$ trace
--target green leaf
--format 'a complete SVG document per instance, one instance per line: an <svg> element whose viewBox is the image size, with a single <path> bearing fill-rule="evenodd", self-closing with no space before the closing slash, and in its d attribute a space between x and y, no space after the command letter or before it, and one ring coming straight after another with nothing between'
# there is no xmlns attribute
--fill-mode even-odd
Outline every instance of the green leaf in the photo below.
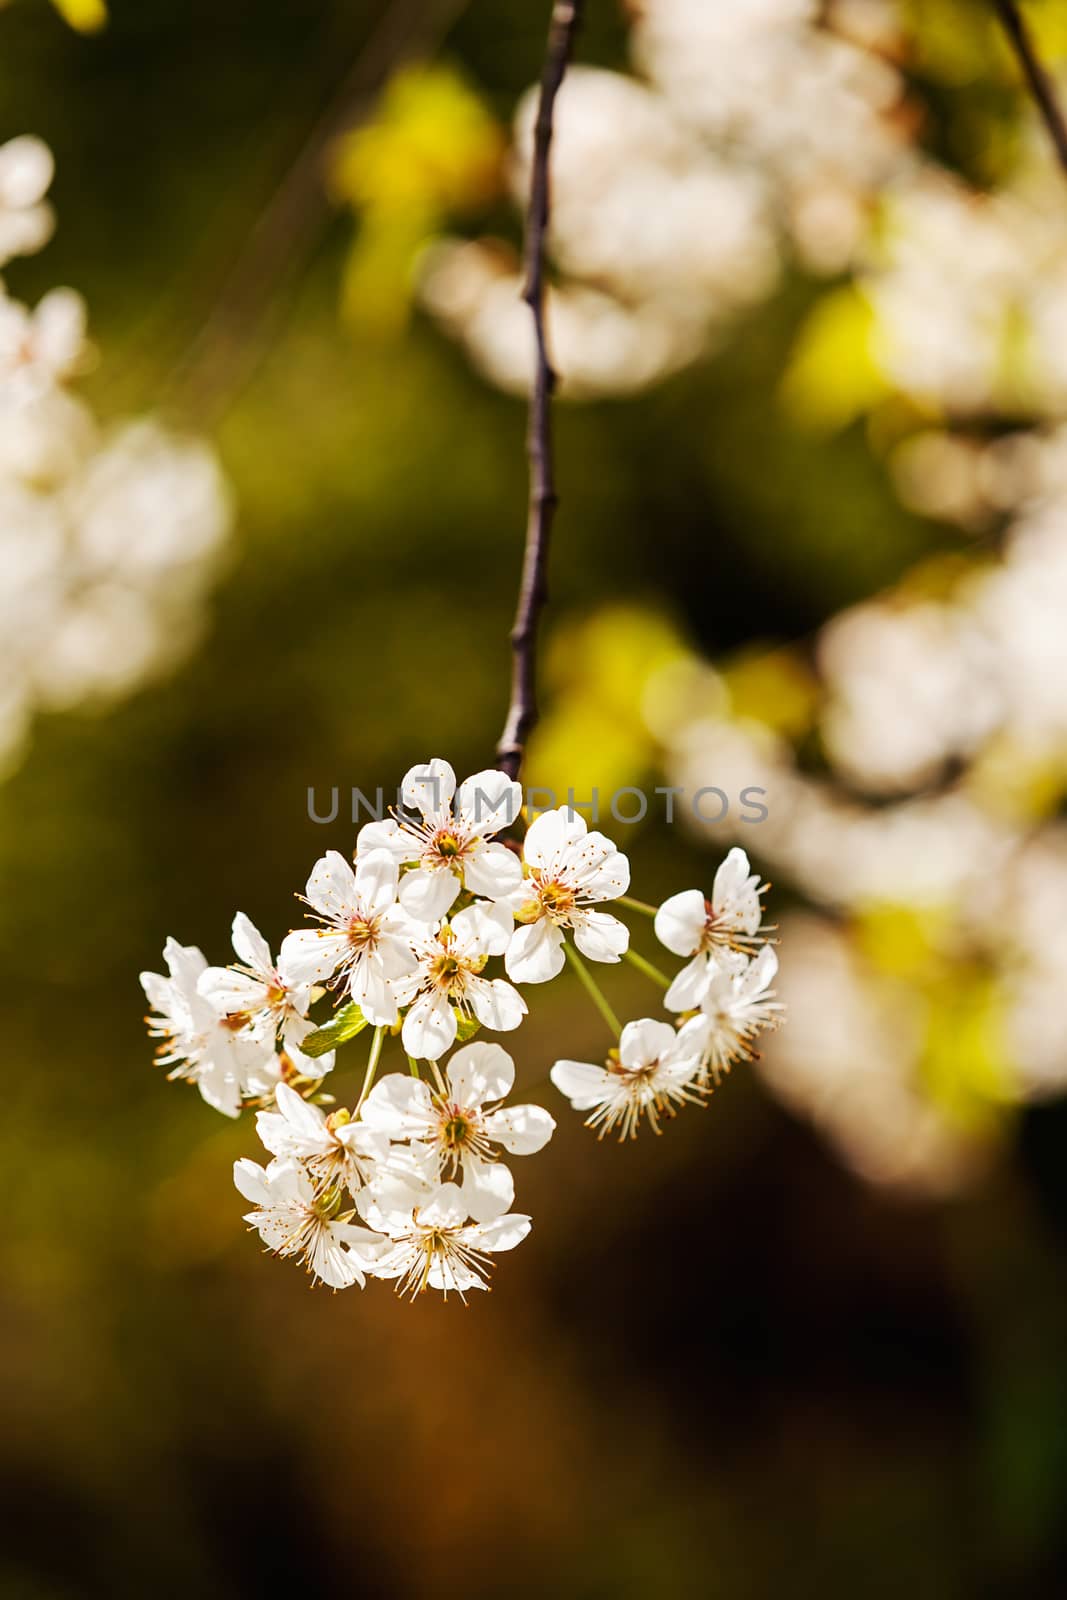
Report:
<svg viewBox="0 0 1067 1600"><path fill-rule="evenodd" d="M477 1034L481 1026L480 1022L473 1016L460 1013L457 1016L457 1028L456 1043L465 1044Z"/></svg>
<svg viewBox="0 0 1067 1600"><path fill-rule="evenodd" d="M353 1001L341 1008L329 1022L309 1034L300 1043L300 1049L307 1056L316 1058L334 1049L360 1033L368 1024L359 1006Z"/></svg>

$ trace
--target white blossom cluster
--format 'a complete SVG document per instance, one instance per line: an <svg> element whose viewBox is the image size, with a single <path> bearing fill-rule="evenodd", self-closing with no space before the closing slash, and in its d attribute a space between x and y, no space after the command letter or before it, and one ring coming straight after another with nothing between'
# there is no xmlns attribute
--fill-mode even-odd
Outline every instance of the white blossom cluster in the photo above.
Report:
<svg viewBox="0 0 1067 1600"><path fill-rule="evenodd" d="M789 1106L806 1111L854 1169L870 1181L933 1193L951 1192L967 1184L988 1162L1007 1108L1067 1091L1067 941L1061 933L1067 893L1067 825L1013 814L976 766L935 792L897 795L890 803L872 804L852 793L843 769L822 778L800 770L790 745L761 726L717 718L686 723L671 735L671 781L681 786L758 784L768 796L768 816L759 826L760 854L817 908L783 921L791 959L781 988L791 1024L758 1061L761 1076ZM966 1080L987 1051L995 1060L963 1116L931 1090L931 1050L980 1012L976 1035L960 1039L958 1065ZM869 934L884 916L922 933L921 954L911 963L882 962ZM705 830L716 845L744 827L728 819ZM901 669L888 656L882 669L889 679ZM944 1010L955 1003L961 1011L955 1020Z"/></svg>
<svg viewBox="0 0 1067 1600"><path fill-rule="evenodd" d="M880 227L867 244L859 284L875 315L874 357L892 386L926 408L961 420L982 413L1060 415L1067 400L1067 358L1062 354L1067 317L1067 224L1059 188L1062 179L1042 152L1002 189L982 193L930 162L916 168L885 190Z"/></svg>
<svg viewBox="0 0 1067 1600"><path fill-rule="evenodd" d="M165 946L168 974L142 973L159 1061L229 1117L253 1106L269 1165L237 1161L234 1181L253 1208L246 1217L274 1253L302 1260L314 1277L337 1289L376 1276L415 1296L426 1287L459 1294L485 1287L492 1256L525 1238L531 1218L512 1210L516 1191L507 1157L536 1153L549 1141L555 1121L539 1106L510 1104L515 1065L504 1047L474 1034L515 1032L528 1012L520 987L545 983L571 963L616 1037L604 1064L557 1060L550 1079L601 1135L634 1136L643 1117L654 1130L686 1102L703 1103L736 1059L753 1059L758 1035L781 1019L772 986L778 963L762 923L761 886L741 849L732 850L717 872L710 899L696 889L673 896L657 909L628 899L630 864L613 843L565 806L532 819L519 846L496 836L521 821L522 787L497 770L482 771L458 786L451 766L436 758L406 774L395 815L360 829L353 862L331 850L312 869L304 897L313 925L288 933L276 956L248 918L238 913L233 926L234 966L211 967L196 947ZM616 965L626 956L662 986L669 1020L616 1021L586 962ZM354 1108L325 1111L321 1083L335 1067L336 1049L366 1030L373 1036L362 1089ZM630 931L606 904L650 914L660 943L686 963L672 980L630 950ZM377 1076L387 1039L399 1040L405 1069ZM317 1025L310 1012L329 992L338 1006L331 1021Z"/></svg>
<svg viewBox="0 0 1067 1600"><path fill-rule="evenodd" d="M89 362L84 302L71 288L52 289L32 309L11 296L0 281L0 561L5 577L0 603L0 768L16 759L36 710L62 710L121 697L184 654L195 640L205 592L229 529L230 511L225 485L211 452L200 443L176 438L149 418L106 430L67 385ZM51 153L38 139L24 135L0 147L0 266L47 243L54 221L46 196L53 170Z"/></svg>
<svg viewBox="0 0 1067 1600"><path fill-rule="evenodd" d="M740 313L774 290L787 249L813 271L836 273L852 264L870 229L873 193L914 161L901 77L888 58L899 32L890 0L838 0L828 7L811 0L649 0L634 8L632 47L637 76L572 66L557 100L552 158L551 248L561 277L549 300L553 347L568 395L634 391L695 360ZM423 302L465 346L490 381L518 392L529 386L532 357L517 262L491 241L443 241L427 256L422 283ZM536 92L529 92L516 111L512 184L518 206L528 193Z"/></svg>

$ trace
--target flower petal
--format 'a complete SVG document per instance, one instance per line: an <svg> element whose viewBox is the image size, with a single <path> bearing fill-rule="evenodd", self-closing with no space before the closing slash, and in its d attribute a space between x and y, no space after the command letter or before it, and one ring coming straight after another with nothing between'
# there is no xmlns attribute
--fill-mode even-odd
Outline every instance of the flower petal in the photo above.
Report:
<svg viewBox="0 0 1067 1600"><path fill-rule="evenodd" d="M445 997L425 995L416 999L404 1020L402 1032L402 1043L407 1054L417 1059L436 1061L449 1050L454 1042L457 1029L456 1018Z"/></svg>
<svg viewBox="0 0 1067 1600"><path fill-rule="evenodd" d="M403 875L399 885L399 903L406 913L421 923L432 924L439 922L447 915L461 888L460 878L449 868L419 868Z"/></svg>
<svg viewBox="0 0 1067 1600"><path fill-rule="evenodd" d="M275 1102L281 1114L292 1129L306 1138L321 1140L326 1132L326 1118L319 1108L308 1103L300 1094L284 1083L279 1083L275 1091Z"/></svg>
<svg viewBox="0 0 1067 1600"><path fill-rule="evenodd" d="M386 850L373 850L358 858L354 873L356 895L365 916L379 915L397 900L398 866L392 854Z"/></svg>
<svg viewBox="0 0 1067 1600"><path fill-rule="evenodd" d="M761 919L758 875L750 874L750 865L746 852L739 847L733 847L716 872L712 893L712 904L716 912L740 932L750 935L757 933Z"/></svg>
<svg viewBox="0 0 1067 1600"><path fill-rule="evenodd" d="M462 1189L463 1203L469 1216L477 1222L487 1222L504 1214L514 1201L514 1180L509 1168L500 1162L484 1161L468 1156L464 1162Z"/></svg>
<svg viewBox="0 0 1067 1600"><path fill-rule="evenodd" d="M503 844L489 843L476 849L464 862L464 884L471 893L495 900L502 900L522 886L522 866L519 857Z"/></svg>
<svg viewBox="0 0 1067 1600"><path fill-rule="evenodd" d="M362 1288L366 1282L359 1259L354 1253L346 1249L334 1235L334 1229L327 1224L321 1224L316 1232L309 1256L308 1263L314 1275L330 1287L337 1289L349 1287L357 1282Z"/></svg>
<svg viewBox="0 0 1067 1600"><path fill-rule="evenodd" d="M521 785L497 769L486 769L467 779L458 789L455 808L457 816L471 833L482 836L492 835L515 821L522 809L523 793Z"/></svg>
<svg viewBox="0 0 1067 1600"><path fill-rule="evenodd" d="M438 757L422 765L409 769L402 782L401 795L405 809L419 811L427 821L441 822L450 816L451 804L456 788L455 774L450 764Z"/></svg>
<svg viewBox="0 0 1067 1600"><path fill-rule="evenodd" d="M471 1109L503 1099L510 1091L514 1082L514 1064L510 1055L497 1043L476 1040L454 1053L446 1068L451 1097L460 1105Z"/></svg>
<svg viewBox="0 0 1067 1600"><path fill-rule="evenodd" d="M248 917L239 911L234 918L232 926L232 943L234 951L240 961L262 978L267 979L273 976L273 961L268 943Z"/></svg>
<svg viewBox="0 0 1067 1600"><path fill-rule="evenodd" d="M468 1215L460 1188L454 1182L440 1184L419 1208L419 1225L433 1228L450 1228L462 1226Z"/></svg>
<svg viewBox="0 0 1067 1600"><path fill-rule="evenodd" d="M503 979L489 980L481 978L469 980L468 989L469 1001L475 1015L483 1025L495 1031L510 1031L520 1026L522 1019L527 1013L526 1003L516 989Z"/></svg>
<svg viewBox="0 0 1067 1600"><path fill-rule="evenodd" d="M776 951L769 945L764 947L748 965L738 980L738 987L746 1000L750 1000L765 992L773 981L779 965Z"/></svg>
<svg viewBox="0 0 1067 1600"><path fill-rule="evenodd" d="M667 1010L681 1011L693 1009L700 1004L707 992L716 964L706 955L697 955L675 976L664 997L664 1005Z"/></svg>
<svg viewBox="0 0 1067 1600"><path fill-rule="evenodd" d="M577 947L588 958L599 962L618 963L629 945L629 930L620 920L606 913L583 910L574 917L574 936Z"/></svg>
<svg viewBox="0 0 1067 1600"><path fill-rule="evenodd" d="M525 1155L536 1153L547 1144L555 1128L555 1121L547 1110L537 1105L521 1105L499 1109L484 1118L485 1131L492 1140L500 1144L511 1153Z"/></svg>
<svg viewBox="0 0 1067 1600"><path fill-rule="evenodd" d="M356 860L372 852L385 849L399 865L418 858L419 848L416 838L392 818L386 818L379 821L371 821L363 825L357 833Z"/></svg>
<svg viewBox="0 0 1067 1600"><path fill-rule="evenodd" d="M328 981L342 964L350 948L346 935L319 929L301 929L288 934L283 941L279 954L279 970L287 984L300 984Z"/></svg>
<svg viewBox="0 0 1067 1600"><path fill-rule="evenodd" d="M356 883L354 869L338 851L330 850L312 868L307 884L305 893L308 903L328 921L345 921L356 907Z"/></svg>
<svg viewBox="0 0 1067 1600"><path fill-rule="evenodd" d="M262 1166L247 1158L242 1158L234 1162L233 1174L235 1185L243 1197L257 1207L268 1207L272 1202L271 1190L268 1185L266 1172Z"/></svg>
<svg viewBox="0 0 1067 1600"><path fill-rule="evenodd" d="M418 962L411 945L406 938L390 933L380 932L375 956L385 976L392 980L404 977L416 971Z"/></svg>
<svg viewBox="0 0 1067 1600"><path fill-rule="evenodd" d="M671 952L680 956L691 956L699 949L707 917L705 898L699 889L679 892L665 900L656 912L654 927L657 938Z"/></svg>
<svg viewBox="0 0 1067 1600"><path fill-rule="evenodd" d="M465 955L488 956L503 954L511 937L513 926L513 916L509 907L482 902L467 907L451 919L451 926L458 951Z"/></svg>
<svg viewBox="0 0 1067 1600"><path fill-rule="evenodd" d="M211 1061L205 1061L198 1070L196 1081L201 1095L207 1104L224 1115L235 1119L239 1114L241 1106L241 1090L239 1077L226 1069L224 1065Z"/></svg>
<svg viewBox="0 0 1067 1600"><path fill-rule="evenodd" d="M583 838L587 832L587 825L582 815L563 806L556 809L542 813L531 823L523 842L523 855L525 860L533 866L543 868L549 866L560 852L570 844Z"/></svg>
<svg viewBox="0 0 1067 1600"><path fill-rule="evenodd" d="M475 1236L471 1241L475 1248L496 1252L509 1250L517 1246L529 1233L533 1220L527 1215L511 1213L471 1231Z"/></svg>
<svg viewBox="0 0 1067 1600"><path fill-rule="evenodd" d="M199 978L207 966L206 960L199 948L191 946L184 947L171 937L167 939L164 949L164 957L172 979L184 996L195 992Z"/></svg>
<svg viewBox="0 0 1067 1600"><path fill-rule="evenodd" d="M361 1116L367 1126L398 1140L412 1138L420 1139L428 1137L433 1131L435 1119L430 1088L424 1081L399 1073L392 1073L382 1078L374 1085L362 1107Z"/></svg>
<svg viewBox="0 0 1067 1600"><path fill-rule="evenodd" d="M258 977L250 977L231 968L208 967L201 975L198 984L198 992L221 1014L228 1015L261 1009L267 1002L267 984Z"/></svg>
<svg viewBox="0 0 1067 1600"><path fill-rule="evenodd" d="M542 918L536 922L518 927L513 931L505 956L505 968L509 977L518 982L537 983L548 981L558 975L565 963L564 936L560 928Z"/></svg>
<svg viewBox="0 0 1067 1600"><path fill-rule="evenodd" d="M358 1004L369 1022L375 1026L393 1027L397 1019L398 1011L396 995L377 958L364 952L351 968L349 988L352 999Z"/></svg>
<svg viewBox="0 0 1067 1600"><path fill-rule="evenodd" d="M604 1068L591 1064L565 1059L556 1062L551 1069L550 1078L555 1087L569 1099L575 1110L587 1110L599 1104L611 1091L611 1076Z"/></svg>
<svg viewBox="0 0 1067 1600"><path fill-rule="evenodd" d="M650 1066L666 1053L671 1052L675 1044L676 1036L674 1028L668 1023L648 1018L631 1021L623 1028L619 1044L619 1057L622 1065L628 1068L644 1068Z"/></svg>
<svg viewBox="0 0 1067 1600"><path fill-rule="evenodd" d="M568 852L568 867L573 881L583 898L596 901L615 898L624 893L629 886L630 870L628 859L609 838L598 832L590 833Z"/></svg>
<svg viewBox="0 0 1067 1600"><path fill-rule="evenodd" d="M485 1291L488 1286L475 1270L452 1258L445 1260L435 1256L430 1266L427 1276L427 1285L444 1293L454 1293L464 1295L473 1290Z"/></svg>

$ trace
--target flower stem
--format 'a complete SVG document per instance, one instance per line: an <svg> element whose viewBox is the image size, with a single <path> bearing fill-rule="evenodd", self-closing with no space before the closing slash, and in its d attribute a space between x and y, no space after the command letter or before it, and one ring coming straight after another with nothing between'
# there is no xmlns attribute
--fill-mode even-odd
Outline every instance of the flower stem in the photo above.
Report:
<svg viewBox="0 0 1067 1600"><path fill-rule="evenodd" d="M664 990L670 987L671 980L649 961L634 950L628 948L623 954L624 959Z"/></svg>
<svg viewBox="0 0 1067 1600"><path fill-rule="evenodd" d="M650 917L654 917L658 914L656 907L637 899L626 896L617 898L616 904Z"/></svg>
<svg viewBox="0 0 1067 1600"><path fill-rule="evenodd" d="M570 943L564 945L566 956L596 1007L617 1039L622 1030L620 1022L582 958Z"/></svg>
<svg viewBox="0 0 1067 1600"><path fill-rule="evenodd" d="M379 1026L375 1030L367 1067L356 1110L358 1112L370 1091L374 1081L383 1045L386 1030L384 1026Z"/></svg>
<svg viewBox="0 0 1067 1600"><path fill-rule="evenodd" d="M411 1076L417 1079L421 1076L417 1060L408 1054L408 1060Z"/></svg>

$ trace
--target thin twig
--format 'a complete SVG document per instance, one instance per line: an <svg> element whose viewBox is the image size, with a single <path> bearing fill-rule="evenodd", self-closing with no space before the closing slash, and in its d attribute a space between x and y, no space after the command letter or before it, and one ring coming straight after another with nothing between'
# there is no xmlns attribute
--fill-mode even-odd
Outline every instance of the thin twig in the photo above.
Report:
<svg viewBox="0 0 1067 1600"><path fill-rule="evenodd" d="M295 276L320 238L331 211L327 188L327 166L332 143L370 118L392 73L411 62L431 55L468 0L392 0L250 232L230 270L217 301L170 379L175 404L202 420L206 412L217 416L241 387L260 352L264 327L280 284Z"/></svg>
<svg viewBox="0 0 1067 1600"><path fill-rule="evenodd" d="M525 746L538 715L536 687L536 653L539 617L547 598L546 571L551 528L557 503L552 447L551 402L557 379L548 355L544 305L544 257L550 205L549 162L555 103L568 66L584 0L554 0L535 125L530 189L526 223L524 300L532 313L535 344L535 370L531 390L527 437L530 489L525 550L517 608L511 638L513 656L510 706L497 751L497 766L516 779L522 766Z"/></svg>
<svg viewBox="0 0 1067 1600"><path fill-rule="evenodd" d="M1029 29L1015 0L993 0L994 6L1053 145L1059 164L1067 176L1067 121L1056 97L1052 82L1037 54Z"/></svg>

